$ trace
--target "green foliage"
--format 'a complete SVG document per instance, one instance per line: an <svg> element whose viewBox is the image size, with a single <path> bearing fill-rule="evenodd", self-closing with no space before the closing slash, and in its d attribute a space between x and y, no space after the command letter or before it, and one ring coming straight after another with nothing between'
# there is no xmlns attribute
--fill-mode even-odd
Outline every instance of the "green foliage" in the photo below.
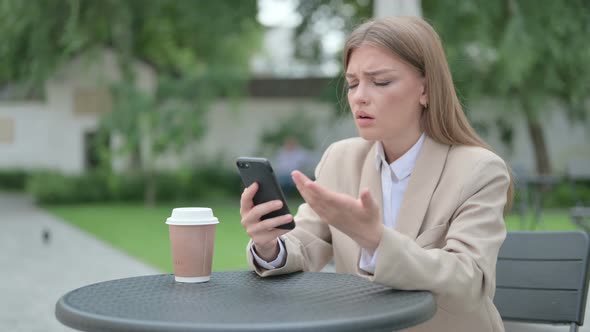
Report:
<svg viewBox="0 0 590 332"><path fill-rule="evenodd" d="M140 146L149 152L141 156L144 167L151 167L151 163L156 156L171 150L180 153L186 145L199 139L204 135L207 126L206 122L208 107L214 98L221 96L236 97L245 86L246 77L238 73L222 73L214 71L207 71L195 77L188 76L177 78L169 77L161 77L155 93L145 92L136 87L133 83L123 82L113 85L111 90L114 97L114 111L108 114L103 118L102 125L106 133L115 133L124 138L124 144L121 148L123 154L139 150Z"/></svg>
<svg viewBox="0 0 590 332"><path fill-rule="evenodd" d="M125 154L134 151L139 150L141 146L148 149L150 155L143 155L145 164L151 162L153 158L170 149L178 151L187 143L198 139L204 134L205 124L204 119L205 107L197 107L198 101L186 98L162 97L158 100L161 93L160 87L155 95L141 91L129 83L120 83L112 87L115 102L113 107L114 111L108 114L103 118L102 125L106 132L117 134L124 138L124 143L121 147L121 152Z"/></svg>
<svg viewBox="0 0 590 332"><path fill-rule="evenodd" d="M459 90L468 96L481 95L509 98L516 97L525 98L538 107L535 113L545 109L540 106L548 98L559 98L567 105L570 116L581 119L586 113L583 103L590 93L590 66L580 65L590 61L590 44L587 37L590 32L590 3L583 0L574 0L565 2L524 0L520 1L485 1L423 0L424 16L432 23L443 39Z"/></svg>
<svg viewBox="0 0 590 332"><path fill-rule="evenodd" d="M327 54L322 45L322 39L326 33L335 31L350 32L358 24L372 17L373 5L373 0L308 0L299 2L297 9L302 18L300 23L295 30L295 56L311 64L334 60L341 64L342 58L339 53L333 54ZM347 111L348 104L346 99L344 74L339 74L326 90L322 91L319 99L334 105L334 116L338 117Z"/></svg>
<svg viewBox="0 0 590 332"><path fill-rule="evenodd" d="M325 55L322 49L322 37L329 31L342 31L349 32L357 24L372 17L373 4L373 0L307 0L299 2L297 10L302 17L302 21L296 29L296 56L311 62L320 62L325 60Z"/></svg>
<svg viewBox="0 0 590 332"><path fill-rule="evenodd" d="M590 66L584 65L590 62L590 44L587 39L590 34L590 2L583 0L562 1L540 0L467 1L447 0L422 0L424 16L441 36L460 98L467 105L483 96L490 96L502 104L498 108L499 112L524 112L535 153L538 173L550 173L551 169L541 123L546 111L550 111L546 105L548 100L560 100L565 107L571 120L586 119L588 111L587 97L590 93ZM326 31L319 28L337 29L346 32L353 26L371 15L371 6L364 2L340 0L311 0L300 2L299 12L303 17L297 36L299 49L315 49L309 46L319 42ZM511 122L498 123L503 142L510 142L512 135ZM312 62L324 60L318 52L308 52L306 57Z"/></svg>
<svg viewBox="0 0 590 332"><path fill-rule="evenodd" d="M590 2L584 0L560 1L542 0L468 1L446 0L422 0L425 19L431 23L442 38L458 89L463 96L474 97L483 95L506 97L524 96L536 105L541 104L546 97L558 98L565 102L572 118L585 116L584 100L590 93L590 66L583 65L590 61L590 44L587 39L590 32ZM372 1L338 0L312 0L300 2L298 9L303 19L297 30L298 45L302 57L314 61L323 60L317 52L310 52L305 56L304 49L315 49L308 45L319 42L326 30L337 30L348 32L357 24L372 16Z"/></svg>
<svg viewBox="0 0 590 332"><path fill-rule="evenodd" d="M590 67L582 64L590 62L590 44L587 37L590 32L590 2L583 0L574 0L565 2L545 0L541 1L529 0L484 1L426 0L422 2L425 15L442 37L458 90L471 101L481 96L492 96L505 104L497 109L511 112L518 111L525 115L531 140L535 147L537 173L551 173L551 166L541 120L549 110L546 105L548 100L558 100L564 105L570 119L586 119L589 107L585 101L590 92ZM509 138L510 132L501 127L503 138Z"/></svg>
<svg viewBox="0 0 590 332"><path fill-rule="evenodd" d="M544 188L536 188L537 193L542 200L541 205L545 208L553 209L558 208L570 208L576 206L579 202L586 205L590 204L590 182L578 182L574 185L566 179L563 179L560 183L555 186ZM530 209L534 206L532 188L525 189L523 188L517 188L515 195L515 199L512 212L516 212L522 209L523 205Z"/></svg>
<svg viewBox="0 0 590 332"><path fill-rule="evenodd" d="M524 215L512 214L506 217L505 220L506 226L508 231L520 231L524 230L535 231L558 231L581 230L578 226L573 223L568 214L567 211L555 210L544 210L540 219L536 220L534 214L530 212Z"/></svg>
<svg viewBox="0 0 590 332"><path fill-rule="evenodd" d="M10 190L21 191L25 189L26 182L29 175L27 171L23 170L15 169L8 169L4 170L0 170L0 189L5 190Z"/></svg>
<svg viewBox="0 0 590 332"><path fill-rule="evenodd" d="M577 203L590 204L590 181L585 183L580 183L572 184L568 182L564 182L560 184L555 188L545 195L544 206L551 207L574 207Z"/></svg>
<svg viewBox="0 0 590 332"><path fill-rule="evenodd" d="M166 152L182 152L183 148L203 136L206 127L205 116L211 100L222 97L237 98L243 91L248 73L250 56L258 47L262 30L256 20L257 8L256 0L233 1L229 0L208 1L144 0L58 0L40 1L0 0L0 65L0 84L20 82L25 86L38 87L63 64L77 54L94 54L98 50L109 48L117 55L122 75L121 81L113 85L111 90L114 102L113 112L106 115L101 124L103 137L114 135L120 139L120 153L130 156L147 182L145 199L150 203L157 187L154 183L154 159ZM140 90L132 64L139 59L156 71L157 85L155 91ZM110 151L101 151L103 167L110 168Z"/></svg>
<svg viewBox="0 0 590 332"><path fill-rule="evenodd" d="M3 42L0 46L0 82L24 80L42 82L61 64L75 54L99 47L110 47L121 56L122 63L129 63L134 59L142 60L152 65L158 72L184 76L185 72L201 71L211 67L242 71L247 68L248 54L257 47L260 29L256 20L257 6L255 0L235 1L220 1L132 0L121 1L115 0L59 0L37 1L3 0L0 3L0 38Z"/></svg>
<svg viewBox="0 0 590 332"><path fill-rule="evenodd" d="M44 203L79 202L86 202L108 200L110 195L105 179L99 173L89 173L82 176L69 176L51 171L40 171L32 174L27 183L27 190L35 198L37 202Z"/></svg>
<svg viewBox="0 0 590 332"><path fill-rule="evenodd" d="M27 182L27 191L34 197L37 202L45 204L75 204L95 202L136 202L144 199L144 192L147 180L142 173L112 174L99 171L91 172L81 175L65 175L57 172L47 171L40 171L32 174ZM158 189L158 198L163 201L185 201L205 197L221 197L241 192L241 183L237 173L219 168L212 164L200 167L191 171L187 170L176 172L159 172L154 175L154 180Z"/></svg>
<svg viewBox="0 0 590 332"><path fill-rule="evenodd" d="M185 169L172 173L167 173L159 172L155 177L158 190L158 196L160 200L169 201L183 201L208 197L208 198L217 197L215 198L225 197L241 193L242 189L242 183L237 172L220 168L218 163L210 163L200 166L193 170Z"/></svg>

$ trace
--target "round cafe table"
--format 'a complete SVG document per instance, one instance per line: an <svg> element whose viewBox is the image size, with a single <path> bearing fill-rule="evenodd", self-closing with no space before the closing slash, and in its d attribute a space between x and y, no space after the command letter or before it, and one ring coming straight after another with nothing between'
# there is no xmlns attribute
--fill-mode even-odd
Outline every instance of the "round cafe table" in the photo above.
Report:
<svg viewBox="0 0 590 332"><path fill-rule="evenodd" d="M427 320L435 314L436 306L431 293L419 291L399 291L372 283L361 277L340 274L303 272L273 277L261 278L251 271L213 272L210 282L193 284L176 283L172 274L144 276L102 282L77 289L66 294L56 303L56 317L63 324L82 331L307 331L389 331L411 327Z"/></svg>

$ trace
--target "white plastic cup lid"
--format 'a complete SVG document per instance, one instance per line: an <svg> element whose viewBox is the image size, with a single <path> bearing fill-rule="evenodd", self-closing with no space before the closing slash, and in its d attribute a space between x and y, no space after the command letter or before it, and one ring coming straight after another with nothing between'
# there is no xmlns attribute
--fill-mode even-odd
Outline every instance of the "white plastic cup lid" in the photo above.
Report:
<svg viewBox="0 0 590 332"><path fill-rule="evenodd" d="M218 219L214 216L211 208L197 207L183 207L181 208L174 208L170 217L166 219L166 224L173 225L204 225L217 224L219 223Z"/></svg>

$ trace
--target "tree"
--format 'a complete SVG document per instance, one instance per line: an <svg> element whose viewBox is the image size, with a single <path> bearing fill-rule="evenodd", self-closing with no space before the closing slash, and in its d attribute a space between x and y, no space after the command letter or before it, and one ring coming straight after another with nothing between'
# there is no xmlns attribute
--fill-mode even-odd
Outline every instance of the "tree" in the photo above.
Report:
<svg viewBox="0 0 590 332"><path fill-rule="evenodd" d="M441 35L459 94L469 104L473 101L485 96L505 103L504 110L522 112L526 121L530 138L534 148L537 172L541 174L551 173L552 169L547 150L542 122L543 116L551 110L546 107L548 101L557 100L562 102L571 120L584 119L588 111L587 99L590 94L590 57L590 2L583 0L562 1L512 0L492 1L422 0L423 14ZM322 38L322 32L314 28L319 21L335 22L328 27L348 31L352 26L366 18L372 7L368 2L340 0L311 0L301 2L299 12L304 17L298 30L298 46L302 49L315 50L321 48L312 46ZM498 121L503 136L509 137L511 121ZM317 51L300 51L299 54L322 60Z"/></svg>
<svg viewBox="0 0 590 332"><path fill-rule="evenodd" d="M295 56L304 62L314 65L323 64L334 61L339 64L340 73L334 83L336 92L333 87L322 92L318 99L325 101L334 106L334 116L339 117L343 116L347 107L346 96L344 91L345 83L342 72L342 59L341 52L328 52L325 48L325 39L327 34L334 31L342 33L342 38L348 32L352 30L355 25L371 18L373 10L373 0L308 0L299 2L297 11L302 18L300 24L296 27L294 36L295 48Z"/></svg>
<svg viewBox="0 0 590 332"><path fill-rule="evenodd" d="M155 201L154 161L157 156L171 149L181 150L187 144L201 137L206 126L204 116L210 101L221 96L235 97L239 95L247 77L250 56L257 48L262 30L256 20L257 7L256 0L237 1L225 0L212 1L142 0L59 0L37 1L0 0L0 71L0 84L19 82L29 90L38 89L56 69L77 54L110 47L117 54L124 79L112 87L115 110L106 116L103 123L107 133L121 136L125 144L124 150L139 159L138 163L146 179L146 203L151 204ZM157 90L152 94L139 89L130 64L137 59L152 66L159 77Z"/></svg>
<svg viewBox="0 0 590 332"><path fill-rule="evenodd" d="M590 66L586 65L590 60L590 3L584 0L560 1L511 0L489 1L422 0L424 15L433 25L443 40L456 83L460 92L470 100L483 96L489 96L506 102L506 111L520 111L526 119L529 135L535 151L537 172L541 174L551 173L552 169L547 150L542 118L551 110L546 107L548 100L560 100L571 119L584 119L587 113L587 99L590 94Z"/></svg>
<svg viewBox="0 0 590 332"><path fill-rule="evenodd" d="M80 52L107 46L114 49L123 60L139 59L151 65L158 71L181 76L187 72L194 73L213 67L221 71L246 70L249 58L244 56L256 49L260 27L256 20L257 9L255 0L239 1L224 0L209 2L165 0L121 0L60 0L38 1L0 0L0 32L3 42L0 46L0 82L15 81L43 81L61 64Z"/></svg>
<svg viewBox="0 0 590 332"><path fill-rule="evenodd" d="M351 31L354 25L372 17L373 5L373 0L308 0L299 2L297 10L302 19L295 32L296 54L298 58L306 60L311 63L316 62L326 61L330 55L324 51L323 42L323 38L327 32L336 30L344 32Z"/></svg>

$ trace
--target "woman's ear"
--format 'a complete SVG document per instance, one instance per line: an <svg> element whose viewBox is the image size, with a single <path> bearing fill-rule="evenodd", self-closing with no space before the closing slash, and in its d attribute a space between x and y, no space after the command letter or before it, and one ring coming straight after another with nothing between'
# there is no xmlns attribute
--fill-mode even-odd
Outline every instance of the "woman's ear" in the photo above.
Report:
<svg viewBox="0 0 590 332"><path fill-rule="evenodd" d="M424 82L421 84L420 93L419 102L424 108L428 108L428 96L426 90L426 88Z"/></svg>

